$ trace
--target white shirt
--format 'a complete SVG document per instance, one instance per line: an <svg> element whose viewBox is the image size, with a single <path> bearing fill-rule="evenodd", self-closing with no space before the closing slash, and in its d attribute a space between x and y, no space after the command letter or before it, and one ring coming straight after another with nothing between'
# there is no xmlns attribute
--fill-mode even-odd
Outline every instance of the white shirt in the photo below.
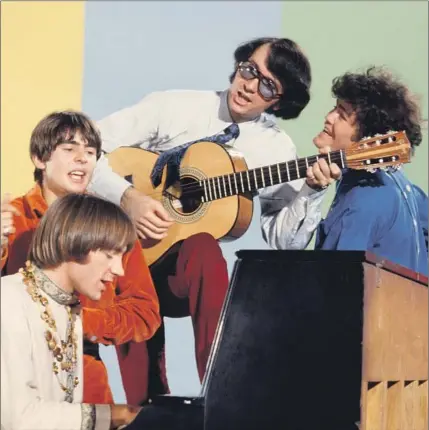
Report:
<svg viewBox="0 0 429 430"><path fill-rule="evenodd" d="M19 273L1 278L1 427L7 430L107 430L110 426L110 405L99 405L95 406L96 424L88 416L88 405L82 406L83 386L83 347L81 318L76 315L75 330L78 346L77 357L78 362L77 373L80 382L74 391L73 403L66 402L64 393L53 370L53 356L47 345L45 334L47 328L41 317L41 310L38 304L32 300L22 280L22 275ZM68 318L66 307L58 303L46 294L41 292L48 300L61 339L65 340ZM67 384L64 377L62 383Z"/></svg>
<svg viewBox="0 0 429 430"><path fill-rule="evenodd" d="M116 112L99 121L98 125L101 133L103 151L109 153L121 146L136 146L158 152L162 152L182 144L219 133L232 123L227 104L227 92L171 90L151 93L136 104ZM321 218L320 206L325 192L316 192L307 185L304 179L266 188L259 193L261 205L261 224L262 234L267 243L274 249L302 249L307 246ZM227 143L243 154L249 168L260 167L283 162L297 158L295 146L289 136L275 124L276 123L264 114L254 120L238 124L240 132L238 139ZM88 190L118 204L124 192L131 184L112 171L103 155L98 162Z"/></svg>

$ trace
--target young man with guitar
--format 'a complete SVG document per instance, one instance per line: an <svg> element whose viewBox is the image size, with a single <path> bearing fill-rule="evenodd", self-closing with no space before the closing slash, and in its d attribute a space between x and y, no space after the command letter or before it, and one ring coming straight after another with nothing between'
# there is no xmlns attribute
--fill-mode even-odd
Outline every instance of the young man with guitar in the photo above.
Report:
<svg viewBox="0 0 429 430"><path fill-rule="evenodd" d="M97 164L90 190L121 205L135 222L139 237L145 241L148 253L155 243L164 243L176 234L175 228L184 212L192 213L195 208L183 209L181 214L169 200L163 203L153 197L161 195L152 184L156 183L150 169L136 162L136 152L144 149L166 154L166 163L169 168L180 162L181 155L174 149L196 140L209 141L227 145L242 153L248 166L259 169L276 163L278 173L253 171L252 178L245 174L238 178L242 182L226 183L224 177L208 184L204 190L206 200L227 196L227 185L232 195L233 188L248 192L256 188L263 188L259 195L261 206L261 226L263 237L273 249L304 249L321 218L320 207L324 188L340 175L340 169L321 160L301 175L296 166L294 182L277 185L282 174L278 163L296 159L296 149L289 136L277 126L265 113L284 119L297 118L308 102L311 79L310 64L298 45L289 39L260 38L241 45L235 51L235 65L230 88L222 92L206 91L169 91L152 93L133 106L120 110L99 121L104 151L110 154L108 159L102 156ZM228 233L229 225L222 230L220 218L217 222L208 223L179 243L150 268L160 301L162 316L181 317L191 315L195 334L195 349L199 376L202 381L228 284L227 267L217 240ZM145 400L146 393L142 392L143 383L138 381L146 352L141 344L131 344L127 351L118 351L125 391L129 402L136 403ZM164 331L163 325L148 343L150 366L150 395L168 392L165 370ZM197 159L190 161L189 176L199 177ZM218 161L207 152L200 160L212 166ZM115 158L116 151L120 146L125 147L124 157ZM242 199L237 202L237 207L243 208L247 203ZM161 383L156 381L159 366ZM210 211L209 205L204 205L202 211ZM220 231L208 233L217 225ZM184 223L194 221L191 216ZM235 226L243 233L243 226Z"/></svg>
<svg viewBox="0 0 429 430"><path fill-rule="evenodd" d="M364 250L417 272L428 275L428 198L422 190L407 179L402 170L389 167L384 170L367 171L345 169L338 185L336 195L327 217L320 223L317 233L316 249L335 250ZM390 73L382 69L371 68L364 73L347 73L335 79L333 83L332 92L337 101L336 106L327 114L323 130L313 140L318 149L329 147L333 150L348 149L354 141L360 141L366 136L383 135L392 131L405 132L413 151L421 143L420 108L405 85L395 80ZM372 158L379 160L379 155Z"/></svg>

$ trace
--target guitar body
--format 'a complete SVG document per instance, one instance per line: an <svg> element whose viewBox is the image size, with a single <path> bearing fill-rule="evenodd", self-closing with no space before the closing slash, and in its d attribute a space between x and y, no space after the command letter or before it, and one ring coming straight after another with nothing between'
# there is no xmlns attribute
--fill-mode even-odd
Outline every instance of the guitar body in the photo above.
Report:
<svg viewBox="0 0 429 430"><path fill-rule="evenodd" d="M133 147L120 147L107 156L110 165L115 172L130 181L137 190L161 202L169 214L175 221L168 231L168 236L161 241L147 240L142 240L145 258L149 266L161 261L169 252L174 252L183 240L197 233L207 232L219 240L235 240L245 233L251 223L253 212L253 200L251 194L239 194L203 203L197 199L188 199L181 195L181 186L191 186L206 178L219 176L247 170L247 166L243 157L237 152L230 148L209 142L200 142L189 147L185 153L180 166L180 182L167 189L167 193L163 192L165 188L166 168L163 173L161 184L156 188L151 184L150 176L158 155L153 152Z"/></svg>

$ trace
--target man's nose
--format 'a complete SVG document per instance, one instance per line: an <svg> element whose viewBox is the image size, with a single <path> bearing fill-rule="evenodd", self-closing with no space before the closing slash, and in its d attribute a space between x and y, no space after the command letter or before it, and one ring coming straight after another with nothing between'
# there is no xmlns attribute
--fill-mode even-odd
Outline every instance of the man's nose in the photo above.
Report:
<svg viewBox="0 0 429 430"><path fill-rule="evenodd" d="M114 256L111 267L111 272L116 276L122 276L124 275L124 271L122 259L122 255L116 255L118 256Z"/></svg>
<svg viewBox="0 0 429 430"><path fill-rule="evenodd" d="M75 160L83 163L87 163L88 161L86 150L81 148L77 150L75 156Z"/></svg>
<svg viewBox="0 0 429 430"><path fill-rule="evenodd" d="M325 119L325 123L330 124L328 125L333 125L338 118L339 116L338 112L336 110L332 110L326 115Z"/></svg>
<svg viewBox="0 0 429 430"><path fill-rule="evenodd" d="M252 79L245 81L244 86L246 92L252 93L252 94L257 92L259 81L257 78L252 78Z"/></svg>

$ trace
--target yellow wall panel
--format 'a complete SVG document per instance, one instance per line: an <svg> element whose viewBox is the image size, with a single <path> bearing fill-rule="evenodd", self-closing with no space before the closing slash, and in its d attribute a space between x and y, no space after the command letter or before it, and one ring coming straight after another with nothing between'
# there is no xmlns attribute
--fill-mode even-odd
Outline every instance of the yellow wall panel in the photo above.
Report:
<svg viewBox="0 0 429 430"><path fill-rule="evenodd" d="M9 192L15 197L24 193L33 185L33 169L28 150L31 131L42 117L51 111L65 109L81 109L84 30L84 2L28 1L1 1L1 8L1 189L2 193Z"/></svg>

